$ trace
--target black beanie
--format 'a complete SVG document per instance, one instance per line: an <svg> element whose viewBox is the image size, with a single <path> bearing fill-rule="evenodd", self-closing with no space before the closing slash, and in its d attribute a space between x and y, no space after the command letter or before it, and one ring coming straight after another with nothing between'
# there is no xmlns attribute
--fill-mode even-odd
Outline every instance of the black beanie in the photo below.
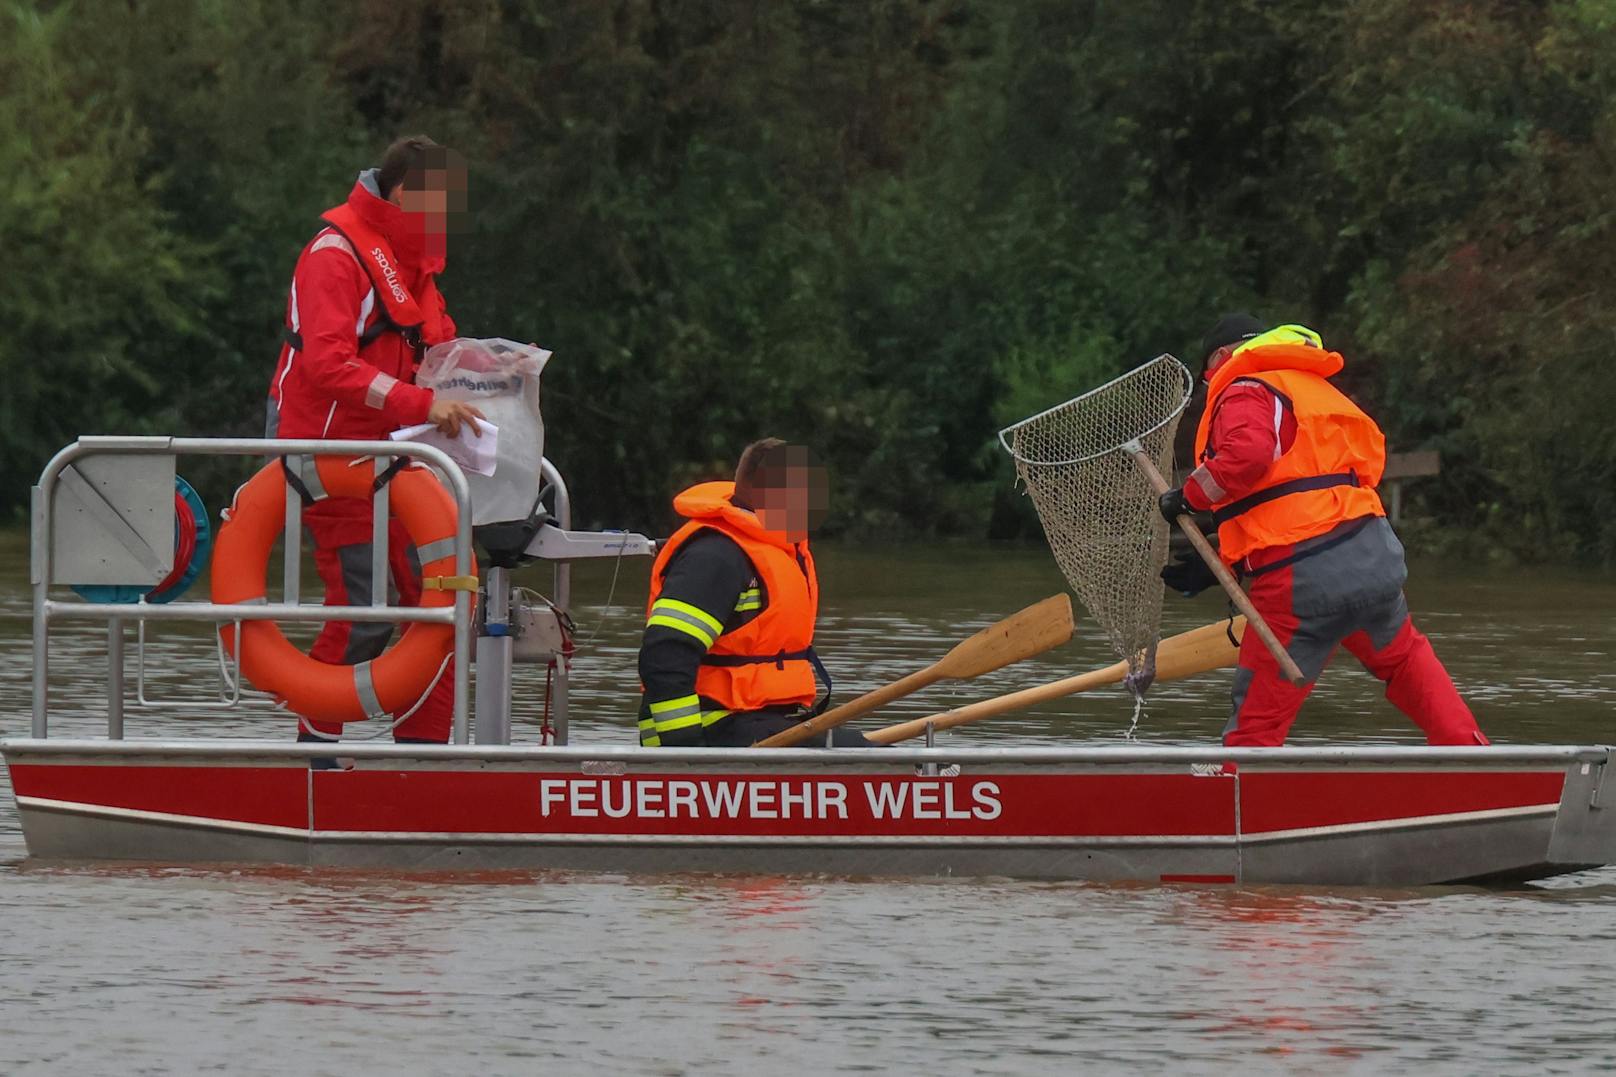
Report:
<svg viewBox="0 0 1616 1077"><path fill-rule="evenodd" d="M1249 340L1265 331L1264 324L1250 314L1242 313L1232 313L1223 315L1203 339L1202 352L1203 361L1219 348Z"/></svg>

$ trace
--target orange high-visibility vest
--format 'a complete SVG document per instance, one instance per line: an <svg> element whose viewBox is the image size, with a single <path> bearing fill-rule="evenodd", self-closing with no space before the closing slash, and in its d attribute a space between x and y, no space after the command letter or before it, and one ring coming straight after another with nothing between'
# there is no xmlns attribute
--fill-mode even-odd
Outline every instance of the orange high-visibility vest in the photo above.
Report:
<svg viewBox="0 0 1616 1077"><path fill-rule="evenodd" d="M764 529L754 512L732 505L733 482L709 482L691 487L676 497L673 508L689 521L662 547L652 569L648 614L660 595L667 565L688 540L706 528L717 531L732 539L748 557L767 596L767 604L756 618L733 630L719 634L697 670L696 692L727 712L745 712L771 707L814 704L816 697L816 683L809 653L813 640L819 592L814 563L806 541L791 543L783 534Z"/></svg>
<svg viewBox="0 0 1616 1077"><path fill-rule="evenodd" d="M1194 448L1198 464L1208 458L1210 429L1222 394L1239 379L1261 381L1290 404L1296 423L1296 436L1291 448L1275 459L1252 493L1213 504L1223 561L1233 565L1256 550L1290 545L1328 532L1347 520L1386 514L1376 490L1385 466L1385 438L1376 423L1327 380L1343 368L1343 356L1320 346L1317 335L1300 327L1287 326L1259 336L1237 350L1212 374Z"/></svg>

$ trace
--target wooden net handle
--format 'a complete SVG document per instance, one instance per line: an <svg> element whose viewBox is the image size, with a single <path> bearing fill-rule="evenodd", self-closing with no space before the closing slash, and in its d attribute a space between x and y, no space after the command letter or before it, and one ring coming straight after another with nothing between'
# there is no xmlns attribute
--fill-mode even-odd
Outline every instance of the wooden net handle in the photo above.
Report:
<svg viewBox="0 0 1616 1077"><path fill-rule="evenodd" d="M1304 686L1308 680L1281 643L1189 515L1177 516L1176 522L1223 588L1236 608L1247 618L1248 624L1273 656L1283 676L1294 686ZM1136 441L1124 447L1159 496L1170 490L1167 482L1141 445Z"/></svg>

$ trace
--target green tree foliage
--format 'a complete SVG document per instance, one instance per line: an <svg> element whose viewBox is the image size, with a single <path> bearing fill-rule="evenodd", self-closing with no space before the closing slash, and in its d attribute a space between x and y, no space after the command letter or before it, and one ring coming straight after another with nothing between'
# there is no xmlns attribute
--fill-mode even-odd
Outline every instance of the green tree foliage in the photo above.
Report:
<svg viewBox="0 0 1616 1077"><path fill-rule="evenodd" d="M199 297L186 294L187 266L202 254L179 234L159 205L161 180L145 166L152 138L122 94L82 63L73 44L76 28L69 12L8 8L0 17L0 230L6 262L0 300L6 330L0 336L0 468L9 504L26 502L28 481L50 453L83 429L134 423L160 390L149 341L186 338L202 310Z"/></svg>
<svg viewBox="0 0 1616 1077"><path fill-rule="evenodd" d="M669 495L688 479L718 473L746 440L771 432L816 444L836 477L835 523L852 532L1026 533L1032 526L992 432L1167 349L1191 357L1204 326L1226 308L1313 323L1350 358L1344 384L1385 422L1396 447L1441 447L1447 478L1422 490L1424 512L1528 556L1616 556L1616 435L1612 435L1612 168L1616 156L1616 5L1609 0L1366 0L1331 6L1296 0L867 0L362 0L337 6L302 0L0 0L0 236L9 257L0 299L0 475L14 507L47 454L79 430L257 431L291 266L315 219L396 134L422 129L465 152L472 169L470 229L455 239L443 288L464 331L536 340L557 351L545 385L551 454L574 481L582 514L595 523L666 527Z"/></svg>

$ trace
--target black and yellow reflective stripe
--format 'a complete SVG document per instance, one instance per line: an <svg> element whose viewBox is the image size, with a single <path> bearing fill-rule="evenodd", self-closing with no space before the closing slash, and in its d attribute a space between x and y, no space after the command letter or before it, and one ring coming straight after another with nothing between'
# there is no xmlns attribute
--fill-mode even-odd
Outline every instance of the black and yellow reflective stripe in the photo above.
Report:
<svg viewBox="0 0 1616 1077"><path fill-rule="evenodd" d="M723 623L710 614L691 604L674 599L660 598L653 604L646 626L662 626L686 633L701 642L704 648L710 648L723 630Z"/></svg>
<svg viewBox="0 0 1616 1077"><path fill-rule="evenodd" d="M640 742L642 746L653 747L661 747L661 740L655 729L654 719L643 718L638 721Z"/></svg>
<svg viewBox="0 0 1616 1077"><path fill-rule="evenodd" d="M724 709L702 710L700 699L695 694L669 700L653 702L648 705L649 717L639 718L638 725L641 746L658 747L663 745L663 735L692 728L706 728L729 716L732 712Z"/></svg>
<svg viewBox="0 0 1616 1077"><path fill-rule="evenodd" d="M657 733L662 734L701 725L703 720L699 699L695 694L684 697L649 703L649 711Z"/></svg>
<svg viewBox="0 0 1616 1077"><path fill-rule="evenodd" d="M759 610L762 608L762 598L761 589L757 587L752 587L741 592L734 607L734 612L743 612Z"/></svg>

